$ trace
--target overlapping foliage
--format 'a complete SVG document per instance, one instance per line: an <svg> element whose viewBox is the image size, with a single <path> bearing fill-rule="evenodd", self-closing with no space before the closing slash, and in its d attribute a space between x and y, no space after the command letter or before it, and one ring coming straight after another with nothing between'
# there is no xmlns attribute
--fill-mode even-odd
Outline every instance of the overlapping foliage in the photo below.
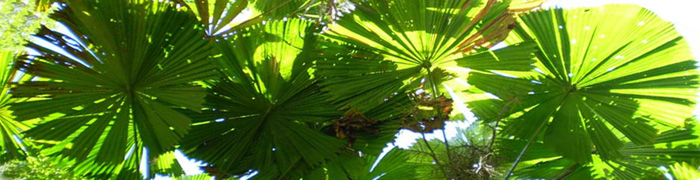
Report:
<svg viewBox="0 0 700 180"><path fill-rule="evenodd" d="M540 178L550 179L661 178L664 166L676 178L697 176L692 170L700 156L696 120L691 118L698 86L698 70L686 44L671 24L643 8L626 4L574 9L534 9L543 1L451 0L318 0L246 0L96 1L38 0L37 10L57 8L50 18L61 24L41 27L26 45L27 52L1 51L3 88L0 101L2 160L22 159L28 156L47 157L52 163L68 166L75 176L96 179L139 179L165 175L182 179L239 178L247 175L257 179L447 179ZM421 134L423 139L409 149L384 149L401 129ZM174 150L179 149L189 157L208 163L201 168L207 175L185 175ZM464 120L473 112L478 121L452 139L444 131L448 121ZM443 140L428 140L425 134L442 133Z"/></svg>

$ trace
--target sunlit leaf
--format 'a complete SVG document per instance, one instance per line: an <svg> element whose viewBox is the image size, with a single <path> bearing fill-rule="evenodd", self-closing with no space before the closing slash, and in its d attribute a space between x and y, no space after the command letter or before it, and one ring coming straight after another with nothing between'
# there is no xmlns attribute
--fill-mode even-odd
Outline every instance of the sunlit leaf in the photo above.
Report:
<svg viewBox="0 0 700 180"><path fill-rule="evenodd" d="M601 7L541 10L525 13L520 16L523 25L515 30L522 39L536 41L540 50L536 55L537 60L535 72L501 74L503 81L494 81L479 77L475 72L470 77L470 83L503 99L492 103L494 113L484 110L477 111L477 116L489 119L498 118L498 112L507 109L502 118L507 118L506 125L502 132L506 136L513 135L516 139L537 140L541 135L545 145L567 158L582 163L591 161L591 152L597 152L602 159L610 159L621 155L625 138L638 145L655 143L659 130L681 127L693 111L698 87L698 71L687 45L683 39L674 29L671 23L663 20L648 10L635 5L607 5ZM514 87L515 91L506 88L500 89L496 87Z"/></svg>
<svg viewBox="0 0 700 180"><path fill-rule="evenodd" d="M218 40L217 46L221 54L217 61L225 78L208 83L212 90L207 99L207 109L202 114L192 115L195 119L192 132L182 143L182 147L189 156L206 161L214 168L240 175L251 169L259 171L260 178L274 178L299 176L292 168L304 166L314 166L336 156L343 145L343 141L312 128L343 114L327 103L327 95L321 91L316 82L310 75L316 38L314 34L318 32L316 25L310 22L297 19L291 19L287 21L275 21L241 31L229 40L223 38Z"/></svg>
<svg viewBox="0 0 700 180"><path fill-rule="evenodd" d="M531 53L535 50L533 43L524 43L493 51L487 49L507 36L514 23L514 19L507 9L508 1L462 1L432 0L402 1L355 1L355 10L350 14L344 15L324 33L329 39L324 45L322 60L317 61L318 75L325 77L322 84L330 93L335 101L346 107L366 110L381 103L383 99L395 93L422 91L429 92L436 97L444 94L450 98L453 91L459 94L466 89L465 75L471 70L482 71L498 70L513 71L526 71L531 69Z"/></svg>
<svg viewBox="0 0 700 180"><path fill-rule="evenodd" d="M214 77L212 62L208 57L211 47L203 39L203 31L194 17L166 2L132 0L134 1L67 1L52 18L65 25L67 30L54 30L43 28L36 36L38 40L30 42L27 46L39 52L37 56L29 55L22 57L18 63L19 70L42 78L34 81L20 81L12 91L12 95L17 98L31 98L30 100L13 104L11 109L19 121L47 117L41 124L26 132L27 136L37 140L64 141L54 146L61 154L83 161L91 155L97 163L120 163L125 159L128 149L134 146L148 148L151 154L160 154L171 149L189 129L190 119L175 109L201 110L206 90L191 83ZM104 143L98 145L99 139L104 139Z"/></svg>
<svg viewBox="0 0 700 180"><path fill-rule="evenodd" d="M529 161L536 164L525 167L516 171L515 176L519 178L569 179L578 179L582 178L589 179L658 179L663 178L663 172L661 167L670 167L676 163L689 162L700 160L700 143L697 123L695 119L689 119L687 128L681 129L674 129L662 132L658 136L655 144L645 145L637 145L630 142L626 143L619 151L621 157L614 159L605 159L602 154L595 152L591 153L592 159L590 162L584 163L574 161L564 158L553 153L537 153L539 148L533 148L534 152L537 156L530 155L529 158L524 158L524 161ZM511 151L519 151L526 142L521 140L519 144L513 141L502 145ZM542 147L542 143L533 143L537 146ZM515 157L511 155L509 157Z"/></svg>
<svg viewBox="0 0 700 180"><path fill-rule="evenodd" d="M9 51L0 51L0 87L0 112L0 151L5 152L0 157L0 162L3 162L14 159L20 159L25 157L29 154L26 151L31 142L27 142L21 138L24 136L20 133L32 127L31 122L16 121L14 116L11 113L13 112L9 108L9 104L16 102L16 99L11 99L11 96L8 91L11 82L17 73L14 64L15 54Z"/></svg>

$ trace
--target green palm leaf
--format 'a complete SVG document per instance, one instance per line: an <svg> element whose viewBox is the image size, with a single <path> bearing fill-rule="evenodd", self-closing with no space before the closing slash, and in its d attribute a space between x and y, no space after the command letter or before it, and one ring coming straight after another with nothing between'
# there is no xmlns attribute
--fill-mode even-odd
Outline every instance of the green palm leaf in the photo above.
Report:
<svg viewBox="0 0 700 180"><path fill-rule="evenodd" d="M160 154L171 149L189 129L190 119L175 109L201 110L206 90L191 82L212 78L215 74L208 56L211 48L203 38L203 31L193 16L176 8L173 3L133 0L129 1L67 1L52 18L67 26L68 31L57 31L44 28L37 34L38 41L29 43L28 47L39 51L39 56L27 56L19 61L18 65L25 73L41 77L35 81L21 81L12 91L13 96L19 98L32 98L28 101L15 103L10 108L19 121L47 117L33 129L26 131L26 135L36 140L63 141L54 147L66 156L83 160L93 153L95 162L108 163L121 163L130 148L144 146L153 154ZM101 138L105 142L97 145Z"/></svg>
<svg viewBox="0 0 700 180"><path fill-rule="evenodd" d="M663 172L659 167L670 167L676 163L690 162L700 159L700 143L698 136L697 120L691 118L687 129L674 129L662 132L658 136L655 144L645 145L637 145L633 143L626 143L620 151L621 155L619 158L611 160L604 159L601 154L593 152L591 161L587 163L582 163L563 158L552 153L544 154L538 157L532 156L526 159L536 164L520 169L514 174L520 178L568 179L580 179L585 177L585 179L640 179L649 178L656 179L663 178ZM518 143L514 142L507 142L500 145L504 147L504 151L518 151L526 142L522 141Z"/></svg>
<svg viewBox="0 0 700 180"><path fill-rule="evenodd" d="M208 37L221 36L226 36L234 33L239 30L247 28L271 19L279 19L283 17L289 17L298 11L303 5L308 3L308 1L302 0L281 0L277 1L235 0L172 0L175 2L190 9L198 18L205 28L206 33Z"/></svg>
<svg viewBox="0 0 700 180"><path fill-rule="evenodd" d="M39 11L45 11L50 9L52 3L57 2L57 0L34 0L36 5L36 7L35 9Z"/></svg>
<svg viewBox="0 0 700 180"><path fill-rule="evenodd" d="M368 165L366 160L350 153L340 153L338 156L326 162L322 165L315 168L302 176L304 180L305 179L329 179L346 180L350 179L353 175L362 174L366 174L364 167L366 166L370 166L373 161Z"/></svg>
<svg viewBox="0 0 700 180"><path fill-rule="evenodd" d="M700 179L700 172L697 167L684 162L685 163L677 163L670 167L672 175L677 179Z"/></svg>
<svg viewBox="0 0 700 180"><path fill-rule="evenodd" d="M166 175L173 177L184 175L185 173L179 162L176 157L174 151L170 151L156 156L152 155L151 156L149 164L150 164L149 173L150 171L149 177L155 177L155 174Z"/></svg>
<svg viewBox="0 0 700 180"><path fill-rule="evenodd" d="M213 36L222 34L226 34L240 28L244 28L261 22L264 19L261 17L255 17L247 20L237 25L233 25L233 21L248 7L248 0L239 0L235 1L225 0L173 0L176 2L190 9L198 18L205 28L206 34L209 36Z"/></svg>
<svg viewBox="0 0 700 180"><path fill-rule="evenodd" d="M383 157L368 156L366 162L367 162L363 170L364 173L358 173L354 175L352 179L361 180L380 180L403 179L421 179L415 172L417 168L425 165L409 161L411 156L408 151L397 148L394 148L386 152Z"/></svg>
<svg viewBox="0 0 700 180"><path fill-rule="evenodd" d="M200 174L196 175L185 175L177 177L174 177L171 179L176 180L211 180L212 178L212 177L206 174Z"/></svg>
<svg viewBox="0 0 700 180"><path fill-rule="evenodd" d="M23 137L22 132L32 127L32 122L22 121L15 121L14 117L11 110L9 110L9 104L16 102L16 100L11 98L11 96L8 92L11 82L14 78L16 73L14 66L15 54L8 51L0 51L0 86L2 86L0 90L0 139L0 151L5 152L0 157L0 162L5 162L9 160L24 158L29 154L25 151L31 143L20 139L19 138Z"/></svg>
<svg viewBox="0 0 700 180"><path fill-rule="evenodd" d="M530 10L536 8L540 7L546 0L512 0L510 5L509 8L511 11L520 12L525 12Z"/></svg>
<svg viewBox="0 0 700 180"><path fill-rule="evenodd" d="M340 16L351 11L353 7L351 0L253 0L253 7L252 9L259 13L264 13L264 16L269 18L276 19L287 17L296 17L312 19L322 22L330 22L336 20Z"/></svg>
<svg viewBox="0 0 700 180"><path fill-rule="evenodd" d="M531 69L528 65L532 63L530 52L534 51L534 44L526 43L491 52L483 47L488 47L506 37L515 20L507 9L509 2L499 1L460 1L435 0L402 1L367 1L355 2L356 9L350 14L344 16L331 26L325 35L331 39L326 43L322 58L317 64L319 75L324 76L323 86L331 93L333 99L343 105L362 110L367 110L383 102L382 100L396 92L423 89L438 97L442 93L460 93L465 90L466 84L463 79L469 70L489 72L493 70L508 71L523 71Z"/></svg>
<svg viewBox="0 0 700 180"><path fill-rule="evenodd" d="M360 157L347 153L342 153L336 158L327 162L322 166L313 170L304 177L304 179L323 179L346 180L350 179L355 180L400 179L419 179L416 173L417 168L426 166L413 162L409 162L411 155L408 151L397 148L393 148L381 155L367 155Z"/></svg>
<svg viewBox="0 0 700 180"><path fill-rule="evenodd" d="M535 39L541 51L537 53L536 73L513 73L509 76L490 76L494 79L470 76L470 82L480 89L498 96L503 100L486 100L478 103L492 107L496 110L480 109L474 112L482 119L496 119L508 117L502 133L520 139L530 139L531 143L544 132L543 143L565 157L578 162L592 161L590 153L596 150L604 160L619 156L624 145L620 138L624 137L639 145L654 143L658 130L683 126L683 121L691 115L698 86L697 67L683 38L674 30L672 24L661 19L648 10L634 5L608 5L594 8L540 10L523 14L520 18L524 26L516 30L522 39ZM506 90L501 87L508 85L514 88ZM506 112L499 117L500 110Z"/></svg>
<svg viewBox="0 0 700 180"><path fill-rule="evenodd" d="M300 13L304 11L304 7L307 7L313 5L310 3L314 3L318 4L325 1L296 0L251 0L253 5L253 9L261 13L264 13L269 10L273 10L268 12L267 12L266 16L270 18L276 18L290 17L296 13Z"/></svg>
<svg viewBox="0 0 700 180"><path fill-rule="evenodd" d="M302 166L313 167L335 156L344 143L340 140L322 133L317 129L329 120L339 117L343 114L326 103L327 95L322 92L310 74L315 46L317 27L312 23L297 19L291 19L287 21L275 21L241 31L231 39L219 39L216 44L221 54L217 59L225 78L207 83L212 90L207 99L207 109L201 114L194 115L193 130L181 144L188 156L206 161L215 168L237 175L243 174L250 169L259 170L259 179L287 177L298 175L291 169Z"/></svg>
<svg viewBox="0 0 700 180"><path fill-rule="evenodd" d="M130 136L127 140L127 145L129 148L125 156L125 160L119 163L109 162L103 162L96 160L100 148L104 145L106 137L101 137L86 159L81 161L72 160L64 155L60 155L56 157L58 163L62 163L64 167L71 167L76 175L83 177L97 179L143 179L142 177L149 179L155 177L156 174L172 176L179 176L185 173L179 162L175 157L174 151L170 151L160 154L156 154L152 152L148 152L142 145L135 144L134 138ZM41 153L45 154L55 154L61 151L62 146L60 145L44 149ZM148 172L141 171L141 167L148 167ZM142 161L142 159L147 159L147 161Z"/></svg>
<svg viewBox="0 0 700 180"><path fill-rule="evenodd" d="M84 177L95 179L143 179L143 174L138 170L141 166L141 160L145 154L143 146L138 146L134 144L135 142L133 138L129 138L126 144L129 148L124 160L118 163L110 162L102 162L97 160L98 150L92 150L85 160L80 161L72 160L68 161L68 158L61 158L61 160L66 161L72 166L75 173ZM43 153L48 154L54 154L57 152L50 152L52 151L56 151L60 152L61 144L49 149L45 149ZM95 144L95 149L98 149L104 146L106 138L102 138ZM63 157L66 155L61 155L57 157Z"/></svg>

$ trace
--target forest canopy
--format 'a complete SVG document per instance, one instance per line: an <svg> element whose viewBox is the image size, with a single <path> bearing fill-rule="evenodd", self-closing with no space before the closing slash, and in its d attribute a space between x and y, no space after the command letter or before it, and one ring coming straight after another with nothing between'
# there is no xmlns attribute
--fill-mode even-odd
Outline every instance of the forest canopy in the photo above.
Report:
<svg viewBox="0 0 700 180"><path fill-rule="evenodd" d="M700 179L700 130L694 115L700 82L697 64L687 43L671 23L639 5L619 4L574 8L542 8L543 0L7 0L0 2L0 37L0 149L0 178L35 179L301 179L320 180L469 179ZM396 147L397 137L408 132L421 137L409 147ZM201 174L185 174L186 158L201 162ZM455 136L445 131L462 123Z"/></svg>

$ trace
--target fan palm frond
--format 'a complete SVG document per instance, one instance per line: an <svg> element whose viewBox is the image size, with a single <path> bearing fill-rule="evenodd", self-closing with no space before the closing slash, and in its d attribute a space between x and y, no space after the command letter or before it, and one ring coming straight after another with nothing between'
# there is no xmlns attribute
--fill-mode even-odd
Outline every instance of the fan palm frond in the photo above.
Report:
<svg viewBox="0 0 700 180"><path fill-rule="evenodd" d="M216 75L208 55L212 47L203 39L204 32L194 16L177 8L170 2L132 0L128 1L66 1L52 17L67 27L65 31L42 28L36 36L38 40L28 43L28 47L37 51L38 55L24 55L17 64L20 70L40 78L19 82L12 90L12 95L17 98L31 98L26 101L14 103L10 108L19 121L43 118L39 125L25 132L28 137L44 141L62 141L53 146L51 151L81 161L91 159L98 163L119 164L126 159L137 164L139 160L126 155L135 155L140 153L128 153L129 149L146 147L151 154L159 154L172 150L174 146L189 130L190 118L177 111L184 108L193 111L201 110L206 91L192 82L211 78Z"/></svg>
<svg viewBox="0 0 700 180"><path fill-rule="evenodd" d="M674 29L672 24L663 20L648 10L635 5L607 5L602 7L588 8L540 10L521 14L522 27L515 30L522 39L536 41L541 52L536 53L537 60L535 72L513 73L509 75L490 75L470 76L470 82L480 89L498 96L501 100L484 100L472 105L483 107L474 112L482 119L507 119L502 133L506 136L512 135L517 139L527 139L535 143L542 134L543 143L570 160L583 163L592 161L591 152L597 152L602 159L613 159L623 153L619 151L625 146L623 139L628 139L636 145L653 144L660 130L682 127L693 110L698 86L698 74L696 63L683 39Z"/></svg>
<svg viewBox="0 0 700 180"><path fill-rule="evenodd" d="M448 1L444 0L430 1L401 1L362 1L354 2L355 10L351 13L343 16L324 33L329 40L325 40L322 59L317 62L318 75L324 78L322 84L331 95L332 99L344 108L354 108L364 111L382 103L384 99L396 93L423 91L436 98L444 94L449 98L456 99L452 96L462 96L468 85L464 80L469 70L486 72L497 71L526 71L531 69L532 53L535 49L533 43L524 43L493 51L486 49L505 38L515 22L513 16L507 9L510 1ZM459 111L452 111L452 115L458 115L467 112Z"/></svg>
<svg viewBox="0 0 700 180"><path fill-rule="evenodd" d="M211 92L207 99L207 109L203 113L194 115L193 130L183 142L182 147L189 156L206 161L214 168L230 172L234 175L240 175L252 169L260 172L258 176L274 178L286 177L296 175L290 170L299 166L315 166L337 155L344 143L337 138L324 134L316 128L343 114L326 102L327 94L320 91L315 79L310 74L318 29L312 22L296 19L290 19L286 21L273 21L263 25L258 25L240 32L230 40L220 38L216 44L221 54L217 60L224 78L206 83L211 87Z"/></svg>

